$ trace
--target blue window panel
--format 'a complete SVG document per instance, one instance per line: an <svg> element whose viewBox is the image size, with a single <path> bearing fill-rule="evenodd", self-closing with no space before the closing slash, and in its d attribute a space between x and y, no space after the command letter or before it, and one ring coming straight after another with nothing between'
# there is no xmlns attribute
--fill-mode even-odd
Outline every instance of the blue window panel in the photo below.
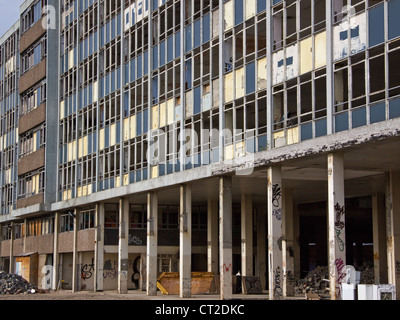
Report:
<svg viewBox="0 0 400 320"><path fill-rule="evenodd" d="M88 154L92 154L93 153L92 146L92 134L89 134L88 137Z"/></svg>
<svg viewBox="0 0 400 320"><path fill-rule="evenodd" d="M166 52L165 54L166 48L166 44L165 40L160 43L160 66L166 65L165 64L165 58Z"/></svg>
<svg viewBox="0 0 400 320"><path fill-rule="evenodd" d="M94 52L98 51L97 39L98 37L98 32L97 30L94 34Z"/></svg>
<svg viewBox="0 0 400 320"><path fill-rule="evenodd" d="M208 150L204 152L203 153L203 165L209 165L211 161L209 160L211 160L210 157L210 151Z"/></svg>
<svg viewBox="0 0 400 320"><path fill-rule="evenodd" d="M262 151L267 150L268 145L267 136L268 135L265 135L258 137L258 151Z"/></svg>
<svg viewBox="0 0 400 320"><path fill-rule="evenodd" d="M158 7L158 1L160 0L153 0L153 10L156 10Z"/></svg>
<svg viewBox="0 0 400 320"><path fill-rule="evenodd" d="M142 121L143 114L144 113L140 112L136 115L136 119L137 123L136 125L137 131L137 136L139 136L143 134L143 130Z"/></svg>
<svg viewBox="0 0 400 320"><path fill-rule="evenodd" d="M154 76L152 82L152 89L153 93L152 98L153 98L152 103L154 104L158 104L158 76Z"/></svg>
<svg viewBox="0 0 400 320"><path fill-rule="evenodd" d="M137 79L140 79L142 76L142 55L139 55L137 58Z"/></svg>
<svg viewBox="0 0 400 320"><path fill-rule="evenodd" d="M371 124L379 122L384 121L386 120L385 103L384 102L370 106L370 122Z"/></svg>
<svg viewBox="0 0 400 320"><path fill-rule="evenodd" d="M257 0L257 13L259 13L265 10L266 10L266 0Z"/></svg>
<svg viewBox="0 0 400 320"><path fill-rule="evenodd" d="M116 144L119 144L121 141L121 133L120 135L121 129L121 123L119 120L116 124Z"/></svg>
<svg viewBox="0 0 400 320"><path fill-rule="evenodd" d="M111 39L114 39L116 36L116 22L115 18L111 20Z"/></svg>
<svg viewBox="0 0 400 320"><path fill-rule="evenodd" d="M135 182L135 172L130 172L129 175L129 183L131 184Z"/></svg>
<svg viewBox="0 0 400 320"><path fill-rule="evenodd" d="M369 46L371 47L378 44L382 43L384 40L384 24L385 26L384 17L384 5L382 4L370 10L369 11Z"/></svg>
<svg viewBox="0 0 400 320"><path fill-rule="evenodd" d="M322 119L315 121L315 136L318 137L324 136L327 135L327 121L325 117L324 119Z"/></svg>
<svg viewBox="0 0 400 320"><path fill-rule="evenodd" d="M175 35L175 58L179 57L180 55L181 46L180 31L178 31Z"/></svg>
<svg viewBox="0 0 400 320"><path fill-rule="evenodd" d="M243 0L235 0L235 25L237 25L243 22L243 4Z"/></svg>
<svg viewBox="0 0 400 320"><path fill-rule="evenodd" d="M120 13L117 17L117 35L119 36L121 34L122 26L122 14Z"/></svg>
<svg viewBox="0 0 400 320"><path fill-rule="evenodd" d="M277 4L283 0L273 0L273 5Z"/></svg>
<svg viewBox="0 0 400 320"><path fill-rule="evenodd" d="M129 98L130 94L129 92L125 92L124 95L124 117L130 116L129 115L130 111Z"/></svg>
<svg viewBox="0 0 400 320"><path fill-rule="evenodd" d="M349 129L349 125L348 120L349 122L348 113L349 112L345 112L335 116L335 132L339 132L344 131Z"/></svg>
<svg viewBox="0 0 400 320"><path fill-rule="evenodd" d="M106 127L105 128L105 132L104 137L105 135L105 139L104 143L105 147L106 148L110 146L109 142L110 144L110 127L108 126Z"/></svg>
<svg viewBox="0 0 400 320"><path fill-rule="evenodd" d="M364 107L352 111L352 128L355 128L359 127L364 126L367 124L366 117L366 108Z"/></svg>
<svg viewBox="0 0 400 320"><path fill-rule="evenodd" d="M199 87L194 88L194 114L199 114L201 111L201 86L197 86Z"/></svg>
<svg viewBox="0 0 400 320"><path fill-rule="evenodd" d="M97 150L97 134L95 131L93 134L93 141L92 139L93 143L93 152L96 152Z"/></svg>
<svg viewBox="0 0 400 320"><path fill-rule="evenodd" d="M181 167L180 160L178 159L176 159L175 166L175 172L179 172L181 171Z"/></svg>
<svg viewBox="0 0 400 320"><path fill-rule="evenodd" d="M255 92L255 62L252 62L246 66L246 94L251 94L249 93Z"/></svg>
<svg viewBox="0 0 400 320"><path fill-rule="evenodd" d="M203 16L203 43L210 41L210 33L211 35L210 26L210 15L209 13Z"/></svg>
<svg viewBox="0 0 400 320"><path fill-rule="evenodd" d="M144 54L144 75L147 75L148 73L149 62L148 59L148 51L145 51Z"/></svg>
<svg viewBox="0 0 400 320"><path fill-rule="evenodd" d="M389 119L392 119L400 117L400 99L394 99L396 100L391 100L389 103Z"/></svg>
<svg viewBox="0 0 400 320"><path fill-rule="evenodd" d="M93 38L93 34L91 34L89 38L89 54L90 56L93 52L93 44L94 40Z"/></svg>
<svg viewBox="0 0 400 320"><path fill-rule="evenodd" d="M132 59L130 63L130 81L132 82L136 80L136 60L134 59Z"/></svg>
<svg viewBox="0 0 400 320"><path fill-rule="evenodd" d="M169 36L167 40L167 62L171 62L174 58L174 54L173 53L174 49L174 45L173 36Z"/></svg>
<svg viewBox="0 0 400 320"><path fill-rule="evenodd" d="M116 80L117 90L121 88L121 67L116 70L117 78Z"/></svg>
<svg viewBox="0 0 400 320"><path fill-rule="evenodd" d="M249 153L255 153L256 144L256 140L255 137L250 138L246 139L245 144L246 152Z"/></svg>
<svg viewBox="0 0 400 320"><path fill-rule="evenodd" d="M301 141L305 141L313 138L312 125L312 123L308 123L301 126Z"/></svg>
<svg viewBox="0 0 400 320"><path fill-rule="evenodd" d="M116 74L115 69L111 74L111 92L114 92L116 89Z"/></svg>
<svg viewBox="0 0 400 320"><path fill-rule="evenodd" d="M164 176L165 174L165 164L160 164L159 167L159 176Z"/></svg>
<svg viewBox="0 0 400 320"><path fill-rule="evenodd" d="M124 66L124 83L125 85L129 83L129 63L125 63Z"/></svg>
<svg viewBox="0 0 400 320"><path fill-rule="evenodd" d="M389 40L390 40L396 37L400 36L400 21L399 17L400 7L400 0L390 0L388 3L388 32Z"/></svg>
<svg viewBox="0 0 400 320"><path fill-rule="evenodd" d="M188 51L192 50L192 26L190 25L185 28L185 53L190 52Z"/></svg>
<svg viewBox="0 0 400 320"><path fill-rule="evenodd" d="M167 174L171 174L175 171L173 171L174 167L173 161L171 161L167 163Z"/></svg>
<svg viewBox="0 0 400 320"><path fill-rule="evenodd" d="M89 98L88 104L92 104L93 102L93 91L92 84L89 84L88 89L89 93L88 94L88 100Z"/></svg>
<svg viewBox="0 0 400 320"><path fill-rule="evenodd" d="M146 180L148 180L148 168L144 168L143 171L143 178L144 182Z"/></svg>
<svg viewBox="0 0 400 320"><path fill-rule="evenodd" d="M196 48L200 46L201 42L201 20L199 19L194 22L194 41L193 39L194 44L194 48Z"/></svg>

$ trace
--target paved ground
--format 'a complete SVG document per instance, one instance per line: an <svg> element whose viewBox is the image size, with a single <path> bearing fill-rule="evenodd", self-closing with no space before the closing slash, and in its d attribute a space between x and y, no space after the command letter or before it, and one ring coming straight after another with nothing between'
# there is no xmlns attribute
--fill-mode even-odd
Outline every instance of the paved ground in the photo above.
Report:
<svg viewBox="0 0 400 320"><path fill-rule="evenodd" d="M93 292L81 292L73 293L72 291L64 290L60 290L62 291L39 294L4 295L0 295L0 301L3 300L157 300L161 301L182 300L177 295L163 295L160 293L155 297L148 297L145 292L139 291L129 291L128 294L119 295L117 291L108 291L95 293ZM260 295L248 295L236 294L232 297L236 300L268 300L267 293ZM219 295L213 294L207 294L203 295L197 295L188 300L220 300ZM300 295L287 300L305 300L304 296Z"/></svg>

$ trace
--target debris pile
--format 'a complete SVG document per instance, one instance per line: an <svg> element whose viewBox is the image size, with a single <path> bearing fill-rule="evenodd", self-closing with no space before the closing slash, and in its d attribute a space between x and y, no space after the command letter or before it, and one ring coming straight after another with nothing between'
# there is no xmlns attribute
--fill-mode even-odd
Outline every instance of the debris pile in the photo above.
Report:
<svg viewBox="0 0 400 320"><path fill-rule="evenodd" d="M309 272L304 279L300 279L295 287L296 293L301 294L318 294L320 295L329 294L329 272L328 267L324 266L320 266L315 269Z"/></svg>
<svg viewBox="0 0 400 320"><path fill-rule="evenodd" d="M364 267L366 268L362 268L358 271L361 271L360 279L360 283L363 284L374 284L375 282L374 270L373 267Z"/></svg>
<svg viewBox="0 0 400 320"><path fill-rule="evenodd" d="M0 272L0 295L8 295L8 294L12 295L17 294L34 294L38 289L20 276L15 274L9 274L4 272Z"/></svg>

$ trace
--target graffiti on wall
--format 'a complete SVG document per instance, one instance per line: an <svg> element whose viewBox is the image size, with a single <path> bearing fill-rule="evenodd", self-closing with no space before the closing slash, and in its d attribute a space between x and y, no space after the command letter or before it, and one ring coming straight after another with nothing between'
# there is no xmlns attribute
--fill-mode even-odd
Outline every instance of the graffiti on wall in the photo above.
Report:
<svg viewBox="0 0 400 320"><path fill-rule="evenodd" d="M274 289L273 291L274 295L274 299L280 299L282 296L281 279L281 271L279 265L274 272Z"/></svg>
<svg viewBox="0 0 400 320"><path fill-rule="evenodd" d="M342 258L338 258L335 260L336 276L336 292L339 297L341 292L340 287L340 285L343 281L346 276L346 271L344 262Z"/></svg>
<svg viewBox="0 0 400 320"><path fill-rule="evenodd" d="M335 236L337 240L337 244L338 248L341 252L343 252L345 248L345 242L343 239L343 235L342 233L345 226L344 218L345 212L344 206L340 206L340 205L341 204L337 203L334 208L335 214Z"/></svg>
<svg viewBox="0 0 400 320"><path fill-rule="evenodd" d="M272 206L273 204L272 215L278 220L282 220L282 209L280 204L280 200L282 196L281 188L278 183L272 186Z"/></svg>
<svg viewBox="0 0 400 320"><path fill-rule="evenodd" d="M81 270L81 278L84 280L88 280L93 277L94 271L94 259L91 260L93 261L89 264L86 264L82 265Z"/></svg>

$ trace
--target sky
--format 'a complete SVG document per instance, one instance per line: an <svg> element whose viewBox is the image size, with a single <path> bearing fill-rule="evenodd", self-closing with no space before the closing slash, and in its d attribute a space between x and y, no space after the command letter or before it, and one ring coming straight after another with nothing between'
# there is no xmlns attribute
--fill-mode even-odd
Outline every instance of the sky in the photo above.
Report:
<svg viewBox="0 0 400 320"><path fill-rule="evenodd" d="M0 0L0 38L19 18L19 9L20 5L25 1L23 0Z"/></svg>

